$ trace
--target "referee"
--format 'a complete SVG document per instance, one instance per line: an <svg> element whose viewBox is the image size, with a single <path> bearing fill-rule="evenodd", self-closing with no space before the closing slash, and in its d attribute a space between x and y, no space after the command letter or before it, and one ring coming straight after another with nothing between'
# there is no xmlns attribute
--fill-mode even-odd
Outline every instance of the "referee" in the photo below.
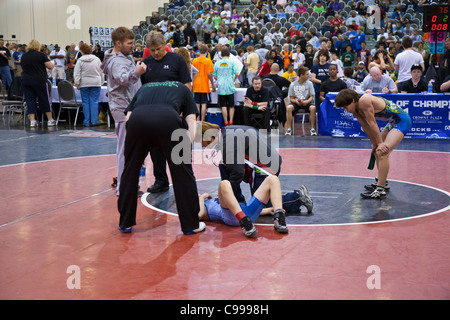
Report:
<svg viewBox="0 0 450 320"><path fill-rule="evenodd" d="M142 85L151 82L178 81L186 85L191 91L191 76L185 60L180 55L166 51L165 46L166 42L164 36L160 33L152 31L147 36L146 41L146 45L152 55L142 60L147 66L147 70L141 77ZM147 192L155 193L167 191L169 187L168 177L166 171L166 160L161 152L157 149L151 148L150 153L153 164L153 172L155 177L155 181L154 185L148 188Z"/></svg>
<svg viewBox="0 0 450 320"><path fill-rule="evenodd" d="M141 87L125 111L127 115L127 133L125 141L125 165L122 177L118 202L118 209L120 213L119 229L125 233L131 232L131 227L136 224L136 214L137 204L136 193L138 189L139 171L150 149L158 149L167 160L172 178L175 197L181 228L184 234L194 234L205 230L204 222L199 223L198 213L199 206L196 182L191 163L191 150L181 156L184 159L188 158L189 161L176 161L172 157L172 149L181 142L192 142L195 135L196 118L198 114L198 110L190 90L182 83L174 81L165 81L167 82L147 83ZM172 133L178 129L184 129L184 135L172 142ZM176 156L181 155L177 151Z"/></svg>

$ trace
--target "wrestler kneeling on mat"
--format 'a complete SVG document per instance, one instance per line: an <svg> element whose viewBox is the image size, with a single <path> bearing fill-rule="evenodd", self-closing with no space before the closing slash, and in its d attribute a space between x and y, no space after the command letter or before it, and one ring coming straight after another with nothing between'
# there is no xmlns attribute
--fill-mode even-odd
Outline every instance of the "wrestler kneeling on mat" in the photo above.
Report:
<svg viewBox="0 0 450 320"><path fill-rule="evenodd" d="M351 89L345 89L340 91L335 100L335 106L353 114L361 125L363 130L371 140L372 146L372 152L375 156L378 172L378 176L377 183L364 186L368 191L361 194L364 199L381 199L386 198L386 193L389 189L387 178L389 170L389 155L398 145L402 140L404 136L411 128L411 120L408 114L404 110L385 99L371 94L366 94L362 95ZM376 120L386 121L388 123L381 133Z"/></svg>
<svg viewBox="0 0 450 320"><path fill-rule="evenodd" d="M277 176L268 176L261 184L247 203L239 203L234 195L231 184L227 179L220 182L218 190L218 198L212 198L212 196L206 193L199 196L199 203L200 207L199 216L199 220L209 220L215 222L220 222L232 226L241 226L245 236L251 238L255 236L258 232L253 224L261 214L274 214L274 228L280 233L288 233L288 229L285 218L285 213L282 207L282 198L280 182ZM270 199L273 206L272 208L264 208Z"/></svg>

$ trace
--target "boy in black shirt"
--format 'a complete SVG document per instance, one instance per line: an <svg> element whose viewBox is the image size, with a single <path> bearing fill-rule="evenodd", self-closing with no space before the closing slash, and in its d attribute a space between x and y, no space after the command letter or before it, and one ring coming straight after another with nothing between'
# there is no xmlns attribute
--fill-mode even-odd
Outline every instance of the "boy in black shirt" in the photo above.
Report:
<svg viewBox="0 0 450 320"><path fill-rule="evenodd" d="M427 92L428 88L427 82L422 79L421 80L422 72L422 67L418 64L414 64L411 68L411 79L410 79L403 84L401 91L401 93L416 93Z"/></svg>
<svg viewBox="0 0 450 320"><path fill-rule="evenodd" d="M322 103L325 99L326 94L330 92L338 92L344 89L347 89L347 86L345 82L337 77L338 69L337 65L335 64L330 64L328 70L330 77L329 79L322 83L320 91L320 100Z"/></svg>

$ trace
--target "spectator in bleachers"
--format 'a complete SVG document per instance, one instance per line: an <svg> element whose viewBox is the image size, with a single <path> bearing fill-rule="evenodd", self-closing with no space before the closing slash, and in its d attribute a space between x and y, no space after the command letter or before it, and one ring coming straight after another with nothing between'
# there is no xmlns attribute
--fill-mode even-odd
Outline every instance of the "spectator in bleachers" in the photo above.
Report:
<svg viewBox="0 0 450 320"><path fill-rule="evenodd" d="M341 56L341 61L343 62L343 66L346 67L351 67L353 63L355 60L355 55L353 51L352 52L352 47L351 45L347 45L346 50Z"/></svg>
<svg viewBox="0 0 450 320"><path fill-rule="evenodd" d="M326 81L329 77L328 68L329 70L329 65L328 61L330 57L328 52L325 48L319 51L318 56L318 63L314 64L311 70L311 80L314 84L315 98L315 105L320 107L320 87L322 83Z"/></svg>
<svg viewBox="0 0 450 320"><path fill-rule="evenodd" d="M164 33L166 33L168 28L168 17L164 17L161 21L157 23L158 30L159 30Z"/></svg>
<svg viewBox="0 0 450 320"><path fill-rule="evenodd" d="M414 28L413 33L410 37L413 43L413 46L418 44L421 43L422 43L423 46L423 37L419 34L419 30L416 28Z"/></svg>
<svg viewBox="0 0 450 320"><path fill-rule="evenodd" d="M283 45L283 49L280 53L281 58L283 59L283 64L280 66L285 70L287 70L287 68L292 62L292 52L290 51L290 47L287 43Z"/></svg>
<svg viewBox="0 0 450 320"><path fill-rule="evenodd" d="M314 64L314 55L313 48L311 44L307 44L306 47L306 51L304 55L305 57L305 61L304 66L311 70Z"/></svg>
<svg viewBox="0 0 450 320"><path fill-rule="evenodd" d="M214 30L214 26L212 22L212 18L210 17L206 19L206 20L203 24L201 28L201 29L203 33L203 39L205 43L208 43L211 37L211 34Z"/></svg>
<svg viewBox="0 0 450 320"><path fill-rule="evenodd" d="M331 7L336 14L340 13L343 9L341 4L336 0L330 0L329 3L329 7Z"/></svg>
<svg viewBox="0 0 450 320"><path fill-rule="evenodd" d="M293 52L292 57L293 66L294 70L297 70L301 65L302 67L305 63L305 56L301 51L301 47L300 45L296 45L295 50L295 52Z"/></svg>
<svg viewBox="0 0 450 320"><path fill-rule="evenodd" d="M359 26L366 21L365 20L365 19L359 15L357 15L357 12L353 10L350 15L352 16L348 17L345 24L348 26L353 25L355 22L357 26Z"/></svg>
<svg viewBox="0 0 450 320"><path fill-rule="evenodd" d="M306 12L307 12L307 7L301 2L300 2L296 10L296 12L300 13L301 14L302 14Z"/></svg>
<svg viewBox="0 0 450 320"><path fill-rule="evenodd" d="M242 17L239 13L236 7L235 9L234 7L233 12L231 16L231 23L236 23L234 24L238 26L242 23L241 18Z"/></svg>
<svg viewBox="0 0 450 320"><path fill-rule="evenodd" d="M296 26L294 24L290 29L285 32L285 38L287 38L287 42L290 42L291 39L296 37L300 36L300 32L298 31Z"/></svg>
<svg viewBox="0 0 450 320"><path fill-rule="evenodd" d="M368 65L372 58L371 55L370 51L366 49L366 42L361 42L361 49L357 54L357 56L358 62L362 61L367 68L368 66Z"/></svg>
<svg viewBox="0 0 450 320"><path fill-rule="evenodd" d="M286 68L286 70L282 75L282 77L286 79L290 82L292 82L296 80L297 78L297 74L294 69L294 65L293 64L289 64Z"/></svg>
<svg viewBox="0 0 450 320"><path fill-rule="evenodd" d="M342 78L341 79L346 83L347 87L356 91L356 87L360 87L360 83L352 77L353 75L353 68L349 67L345 67L347 68L344 68L344 77Z"/></svg>
<svg viewBox="0 0 450 320"><path fill-rule="evenodd" d="M260 67L257 74L258 77L262 77L270 73L271 67L274 62L274 58L273 57L269 55L266 59L266 63L265 61Z"/></svg>
<svg viewBox="0 0 450 320"><path fill-rule="evenodd" d="M285 13L288 14L293 14L295 13L297 8L295 6L292 2L291 0L285 7Z"/></svg>
<svg viewBox="0 0 450 320"><path fill-rule="evenodd" d="M356 72L355 70L354 77L358 83L362 83L368 74L366 67L362 61L361 60L358 64L358 65ZM347 69L346 67L344 70L344 75L345 73L345 69ZM348 68L350 68L349 66Z"/></svg>
<svg viewBox="0 0 450 320"><path fill-rule="evenodd" d="M189 45L192 47L196 45L197 43L197 34L193 28L192 27L190 22L189 21L186 25L185 29L183 31L186 41L187 45Z"/></svg>
<svg viewBox="0 0 450 320"><path fill-rule="evenodd" d="M336 13L335 12L334 19L333 17L330 21L330 26L336 26L340 27L343 23L342 16L340 14Z"/></svg>
<svg viewBox="0 0 450 320"><path fill-rule="evenodd" d="M357 30L355 39L354 44L354 52L358 55L362 48L362 43L365 42L366 37L364 32L364 28L363 26L359 26Z"/></svg>
<svg viewBox="0 0 450 320"><path fill-rule="evenodd" d="M313 11L319 13L319 14L326 11L325 10L325 9L323 5L321 0L318 0L316 4L313 7Z"/></svg>
<svg viewBox="0 0 450 320"><path fill-rule="evenodd" d="M157 25L161 20L157 12L152 12L152 15L150 19L150 24L155 25Z"/></svg>
<svg viewBox="0 0 450 320"><path fill-rule="evenodd" d="M369 63L368 70L375 66L379 68L383 73L387 70L393 70L394 68L394 64L388 53L385 49L378 49L373 56L374 60L373 61Z"/></svg>
<svg viewBox="0 0 450 320"><path fill-rule="evenodd" d="M331 55L330 64L334 64L336 65L338 69L338 74L336 75L340 78L342 78L344 75L343 69L344 71L344 69L342 61L339 58L337 54L337 52L331 52Z"/></svg>

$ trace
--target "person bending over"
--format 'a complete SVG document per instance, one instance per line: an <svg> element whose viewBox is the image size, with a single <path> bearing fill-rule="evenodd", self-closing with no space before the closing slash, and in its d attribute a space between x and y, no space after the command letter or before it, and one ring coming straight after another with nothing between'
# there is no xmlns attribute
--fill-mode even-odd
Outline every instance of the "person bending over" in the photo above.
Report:
<svg viewBox="0 0 450 320"><path fill-rule="evenodd" d="M398 145L402 140L404 136L411 128L411 120L408 114L402 109L384 98L375 96L367 93L362 95L351 89L344 89L338 94L335 100L335 104L337 108L342 108L346 111L352 113L357 119L361 125L362 129L370 139L372 143L372 152L375 156L378 172L377 184L367 185L365 187L368 191L360 195L366 199L379 199L386 198L386 190L389 190L387 179L390 164L389 161L389 155ZM386 121L388 123L381 133L376 120Z"/></svg>

